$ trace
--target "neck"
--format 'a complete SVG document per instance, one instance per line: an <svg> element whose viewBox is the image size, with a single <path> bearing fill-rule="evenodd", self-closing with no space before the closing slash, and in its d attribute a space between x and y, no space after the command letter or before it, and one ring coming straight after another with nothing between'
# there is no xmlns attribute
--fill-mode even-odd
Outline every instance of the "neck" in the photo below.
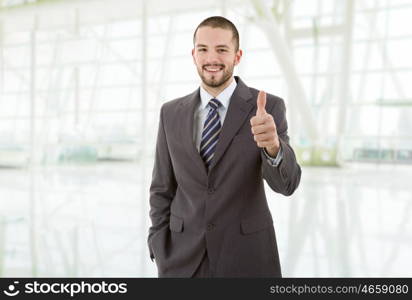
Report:
<svg viewBox="0 0 412 300"><path fill-rule="evenodd" d="M232 77L223 84L217 87L212 87L205 85L202 81L202 86L208 93L214 97L215 97L221 93L221 92L231 84L234 79L233 75Z"/></svg>

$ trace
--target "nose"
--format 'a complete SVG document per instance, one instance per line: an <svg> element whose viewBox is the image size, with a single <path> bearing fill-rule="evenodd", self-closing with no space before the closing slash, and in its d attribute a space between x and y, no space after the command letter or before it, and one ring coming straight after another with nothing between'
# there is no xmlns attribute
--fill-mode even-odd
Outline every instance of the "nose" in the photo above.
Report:
<svg viewBox="0 0 412 300"><path fill-rule="evenodd" d="M206 56L205 59L205 64L219 64L219 60L216 52L214 51L209 51Z"/></svg>

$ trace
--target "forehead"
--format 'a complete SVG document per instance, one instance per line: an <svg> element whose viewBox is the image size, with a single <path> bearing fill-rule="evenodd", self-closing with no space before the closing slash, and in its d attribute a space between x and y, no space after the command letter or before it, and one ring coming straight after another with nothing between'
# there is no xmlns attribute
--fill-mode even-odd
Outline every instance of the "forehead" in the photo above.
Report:
<svg viewBox="0 0 412 300"><path fill-rule="evenodd" d="M233 34L231 30L227 29L217 28L213 28L208 26L204 26L199 28L196 34L195 43L195 45L200 44L206 45L212 47L216 46L217 45L226 45L228 46L233 45Z"/></svg>

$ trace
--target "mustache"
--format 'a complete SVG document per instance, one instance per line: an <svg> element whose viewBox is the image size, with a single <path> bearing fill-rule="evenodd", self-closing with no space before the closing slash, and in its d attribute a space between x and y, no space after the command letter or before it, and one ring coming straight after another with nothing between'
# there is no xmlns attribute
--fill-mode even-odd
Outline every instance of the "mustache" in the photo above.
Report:
<svg viewBox="0 0 412 300"><path fill-rule="evenodd" d="M221 64L206 64L202 66L202 68L209 67L223 67L224 69L225 65Z"/></svg>

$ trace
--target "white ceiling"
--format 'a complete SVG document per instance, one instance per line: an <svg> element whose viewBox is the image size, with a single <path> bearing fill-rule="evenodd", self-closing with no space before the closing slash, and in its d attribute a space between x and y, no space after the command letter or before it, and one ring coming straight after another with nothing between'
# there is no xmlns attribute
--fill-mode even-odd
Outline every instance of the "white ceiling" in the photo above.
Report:
<svg viewBox="0 0 412 300"><path fill-rule="evenodd" d="M143 9L143 0L44 0L40 0L36 3L9 7L0 9L0 24L3 28L3 32L28 31L32 29L37 18L37 23L36 28L42 30L55 29L59 27L75 26L76 16L80 24L84 24L103 23L118 20L124 20L130 18L137 18L141 16ZM248 2L248 0L204 0L200 1L190 0L146 0L147 11L149 16L163 14L167 15L191 11L197 11L215 8L223 8L226 6L239 4L239 2Z"/></svg>

